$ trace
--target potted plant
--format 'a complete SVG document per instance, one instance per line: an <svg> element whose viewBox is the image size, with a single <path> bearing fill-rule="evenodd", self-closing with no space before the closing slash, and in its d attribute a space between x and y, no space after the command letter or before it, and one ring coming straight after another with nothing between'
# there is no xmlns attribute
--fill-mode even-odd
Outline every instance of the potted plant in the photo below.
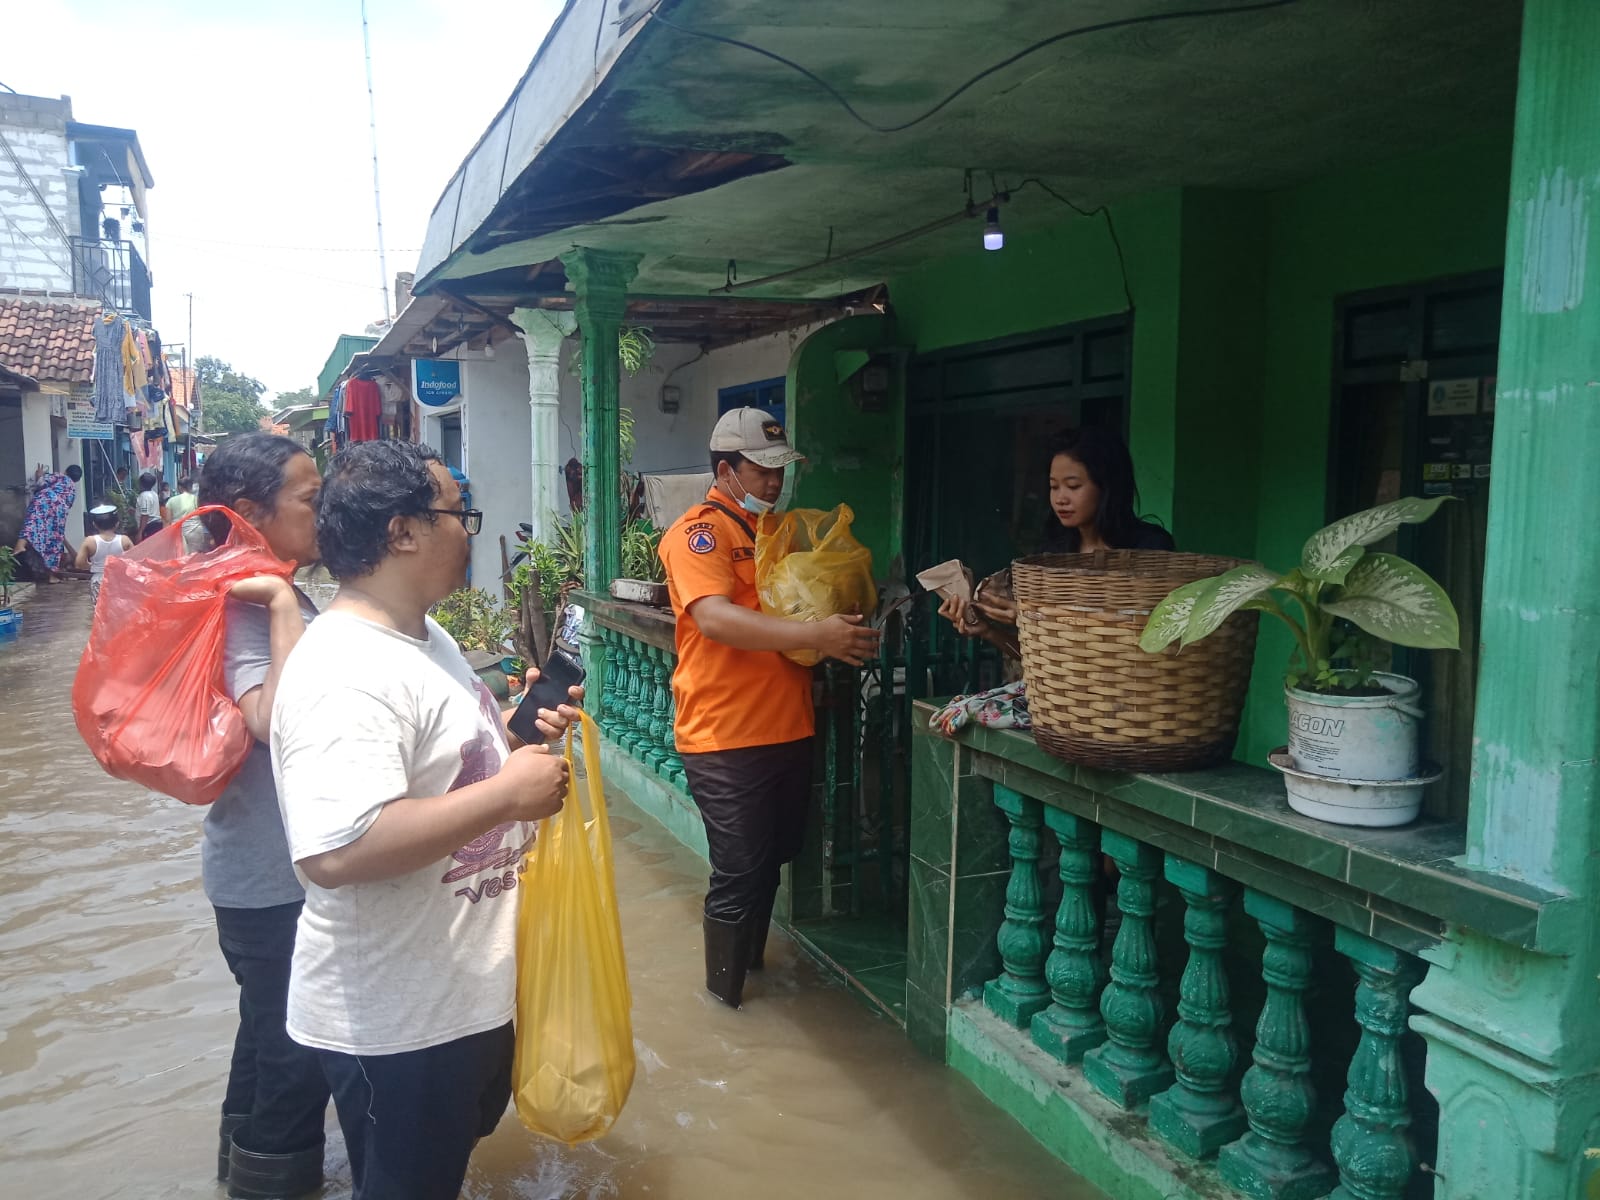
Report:
<svg viewBox="0 0 1600 1200"><path fill-rule="evenodd" d="M20 635L23 616L10 607L10 585L15 578L16 557L12 548L0 545L0 644L16 641Z"/></svg>
<svg viewBox="0 0 1600 1200"><path fill-rule="evenodd" d="M511 634L511 621L489 593L481 589L463 587L434 606L431 614L441 627L456 641L468 663L497 699L504 702L510 695L509 683L503 661L507 656L506 640Z"/></svg>
<svg viewBox="0 0 1600 1200"><path fill-rule="evenodd" d="M1289 720L1288 747L1272 756L1272 764L1284 773L1291 807L1308 815L1345 824L1399 825L1416 817L1425 785L1438 775L1422 773L1418 750L1420 685L1405 676L1379 670L1380 643L1424 649L1459 649L1459 618L1443 589L1421 569L1397 555L1367 550L1403 526L1428 520L1448 497L1424 499L1405 498L1346 517L1316 532L1305 544L1299 566L1282 574L1254 562L1174 590L1151 614L1139 645L1152 654L1177 641L1182 648L1211 634L1232 613L1253 608L1285 622L1297 643L1284 681Z"/></svg>

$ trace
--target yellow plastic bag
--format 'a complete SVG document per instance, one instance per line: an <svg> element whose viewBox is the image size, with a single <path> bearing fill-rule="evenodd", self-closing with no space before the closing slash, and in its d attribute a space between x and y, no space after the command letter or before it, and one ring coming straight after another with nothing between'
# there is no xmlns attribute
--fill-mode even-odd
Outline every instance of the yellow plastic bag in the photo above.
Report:
<svg viewBox="0 0 1600 1200"><path fill-rule="evenodd" d="M518 988L513 1087L517 1114L531 1131L571 1145L603 1136L617 1120L631 1088L636 1068L631 1025L631 999L615 891L611 837L602 784L598 733L590 717L581 717L586 778L581 784L575 770L563 811L541 822L520 885L517 949ZM593 818L584 820L578 795L585 785ZM570 737L565 754L570 768L574 758Z"/></svg>
<svg viewBox="0 0 1600 1200"><path fill-rule="evenodd" d="M822 620L835 615L858 612L869 617L878 605L877 587L873 575L871 553L849 532L854 515L849 505L842 504L830 511L803 509L761 517L756 540L756 583L762 610L771 615L807 621ZM822 658L816 651L790 651L785 655L803 666L813 666Z"/></svg>

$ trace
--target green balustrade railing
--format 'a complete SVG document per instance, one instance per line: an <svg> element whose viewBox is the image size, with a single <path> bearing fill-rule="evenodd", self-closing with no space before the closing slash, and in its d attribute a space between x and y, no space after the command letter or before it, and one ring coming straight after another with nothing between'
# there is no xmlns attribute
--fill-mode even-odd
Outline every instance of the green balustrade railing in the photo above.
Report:
<svg viewBox="0 0 1600 1200"><path fill-rule="evenodd" d="M675 747L672 678L676 663L673 641L674 628L669 615L638 606L606 606L589 604L602 660L598 724L609 741L658 777L682 792L686 787L683 765Z"/></svg>
<svg viewBox="0 0 1600 1200"><path fill-rule="evenodd" d="M1408 996L1423 972L1415 957L1239 883L1211 866L1193 862L995 782L994 803L1007 821L1010 870L996 943L1004 968L983 990L983 1006L1026 1037L1071 1075L1130 1114L1183 1160L1205 1162L1215 1190L1266 1200L1397 1200L1416 1194L1419 1160L1410 1132L1413 1119L1402 1049L1408 1038ZM1308 997L1327 984L1316 965L1326 953L1344 958L1357 981L1346 999L1321 994L1319 1013L1333 1004L1360 1032L1353 1057L1344 1038L1313 1036ZM1230 968L1259 974L1251 1011L1242 1011L1230 987ZM1342 1114L1316 1087L1331 1067L1346 1078ZM1096 902L1105 862L1113 863L1117 879L1108 922ZM1158 936L1158 922L1181 917L1182 941ZM1341 1048L1347 1062L1322 1062ZM1254 1028L1248 1056L1239 1046ZM1051 913L1046 895L1060 895ZM1178 996L1174 1013L1163 999Z"/></svg>

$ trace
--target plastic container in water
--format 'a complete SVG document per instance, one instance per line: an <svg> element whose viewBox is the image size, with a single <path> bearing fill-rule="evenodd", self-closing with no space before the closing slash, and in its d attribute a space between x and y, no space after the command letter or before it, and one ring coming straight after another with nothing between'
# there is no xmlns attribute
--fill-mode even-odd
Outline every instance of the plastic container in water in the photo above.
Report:
<svg viewBox="0 0 1600 1200"><path fill-rule="evenodd" d="M1395 674L1377 673L1373 681L1387 693L1379 696L1333 696L1287 687L1289 753L1297 770L1329 778L1372 781L1403 781L1417 776L1419 764L1418 735L1423 713L1417 702L1421 690L1415 680Z"/></svg>
<svg viewBox="0 0 1600 1200"><path fill-rule="evenodd" d="M16 610L6 608L0 610L0 646L16 642L20 637L23 626L23 614Z"/></svg>

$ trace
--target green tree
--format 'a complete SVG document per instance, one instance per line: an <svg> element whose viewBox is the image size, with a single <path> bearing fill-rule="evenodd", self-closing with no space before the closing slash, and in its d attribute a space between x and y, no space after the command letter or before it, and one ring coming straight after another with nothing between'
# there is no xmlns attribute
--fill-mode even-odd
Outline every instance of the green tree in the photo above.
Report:
<svg viewBox="0 0 1600 1200"><path fill-rule="evenodd" d="M199 378L203 431L210 433L226 432L233 433L254 431L259 427L261 418L270 415L259 400L267 388L260 381L235 371L232 365L210 356L202 356L196 359L195 367Z"/></svg>
<svg viewBox="0 0 1600 1200"><path fill-rule="evenodd" d="M319 404L320 400L309 387L277 393L274 402L274 411L294 407Z"/></svg>

